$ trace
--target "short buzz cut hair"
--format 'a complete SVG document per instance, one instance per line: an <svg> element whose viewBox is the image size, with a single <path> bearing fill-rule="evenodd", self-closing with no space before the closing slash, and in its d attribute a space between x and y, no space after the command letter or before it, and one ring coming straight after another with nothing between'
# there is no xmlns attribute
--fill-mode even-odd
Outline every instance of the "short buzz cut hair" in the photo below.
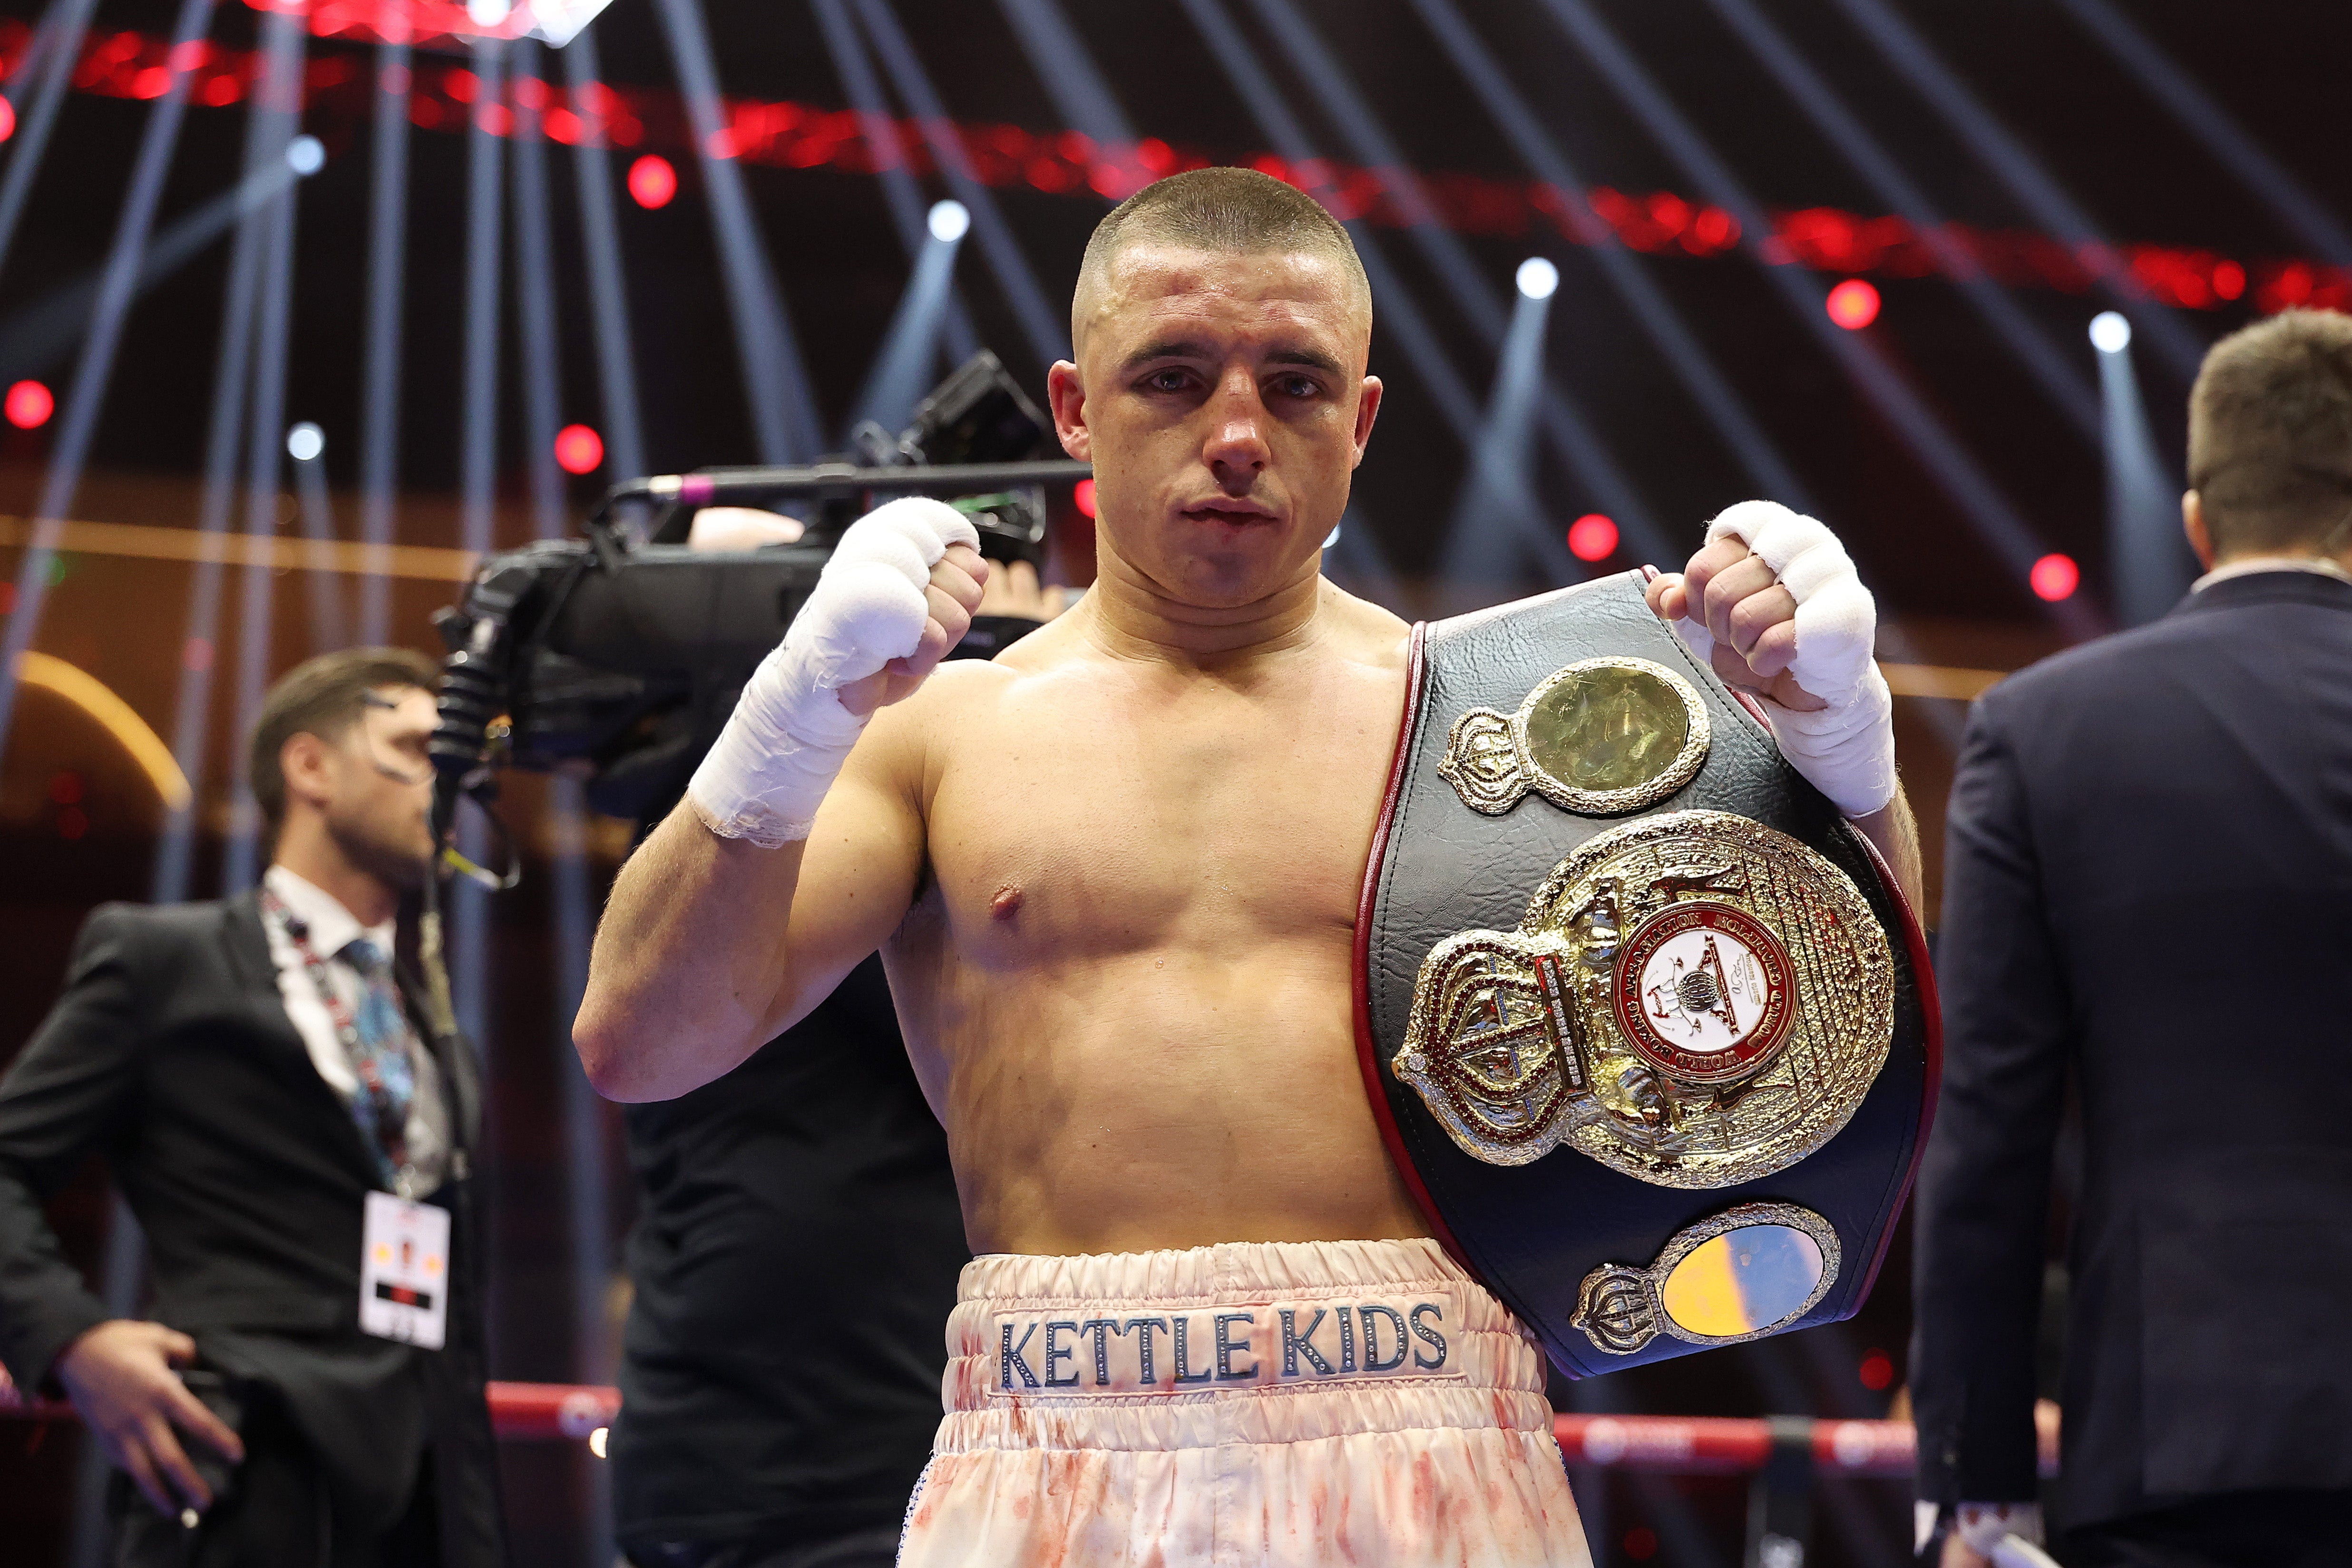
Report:
<svg viewBox="0 0 2352 1568"><path fill-rule="evenodd" d="M332 743L361 718L369 694L383 687L413 687L434 693L439 685L439 665L425 653L398 647L361 647L316 655L288 673L267 694L249 747L249 786L264 818L268 837L274 840L284 820L287 800L281 757L285 743L297 734L310 734Z"/></svg>
<svg viewBox="0 0 2352 1568"><path fill-rule="evenodd" d="M2214 548L2222 554L2285 553L2320 544L2352 513L2352 317L2329 311L2292 309L2223 338L2205 357L2190 395L2188 451L2189 486L2197 492Z"/></svg>
<svg viewBox="0 0 2352 1568"><path fill-rule="evenodd" d="M1226 254L1259 254L1290 250L1325 256L1338 263L1369 312L1370 292L1367 277L1348 230L1318 202L1296 187L1258 171L1234 167L1207 167L1164 177L1128 196L1101 221L1089 240L1081 263L1079 294L1083 296L1087 278L1106 277L1118 253L1133 243L1155 241Z"/></svg>

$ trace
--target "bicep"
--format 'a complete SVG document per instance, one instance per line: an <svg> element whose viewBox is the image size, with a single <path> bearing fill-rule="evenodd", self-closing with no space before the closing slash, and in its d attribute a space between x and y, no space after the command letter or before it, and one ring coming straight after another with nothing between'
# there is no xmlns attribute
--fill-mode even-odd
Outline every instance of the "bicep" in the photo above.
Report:
<svg viewBox="0 0 2352 1568"><path fill-rule="evenodd" d="M926 841L922 803L923 750L898 713L887 708L858 743L821 805L804 849L784 939L786 977L769 1023L769 1038L797 1021L825 998L858 963L876 951L899 925L911 903L924 864Z"/></svg>
<svg viewBox="0 0 2352 1568"><path fill-rule="evenodd" d="M1958 768L1947 818L1946 885L1939 954L1939 977L1944 988L1950 1071L1961 1088L2030 1090L2041 1100L2055 1096L2072 1030L2072 1000L2044 894L2043 868L2022 772L2015 751L1987 726L1973 727Z"/></svg>
<svg viewBox="0 0 2352 1568"><path fill-rule="evenodd" d="M79 938L62 994L0 1084L0 1158L23 1169L44 1186L63 1178L86 1150L103 1138L135 1092L142 1022L139 986L132 973L121 915L103 909L91 916Z"/></svg>

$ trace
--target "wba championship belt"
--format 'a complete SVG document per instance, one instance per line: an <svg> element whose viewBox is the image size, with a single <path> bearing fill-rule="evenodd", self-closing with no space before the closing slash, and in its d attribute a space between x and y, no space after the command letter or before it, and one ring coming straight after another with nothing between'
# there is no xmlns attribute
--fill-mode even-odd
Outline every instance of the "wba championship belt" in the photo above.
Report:
<svg viewBox="0 0 2352 1568"><path fill-rule="evenodd" d="M1630 573L1414 630L1407 707L1360 909L1357 1010L1360 1052L1373 1108L1394 1157L1444 1245L1538 1333L1563 1372L1588 1375L1853 1315L1868 1293L1907 1190L1932 1109L1940 1050L1933 983L1918 924L1874 851L1780 756L1767 728L1644 604L1641 577Z"/></svg>

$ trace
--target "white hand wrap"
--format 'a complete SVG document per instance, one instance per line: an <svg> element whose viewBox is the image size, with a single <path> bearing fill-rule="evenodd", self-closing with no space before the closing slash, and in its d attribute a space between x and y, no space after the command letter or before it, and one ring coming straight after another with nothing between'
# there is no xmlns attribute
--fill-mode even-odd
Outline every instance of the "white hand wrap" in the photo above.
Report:
<svg viewBox="0 0 2352 1568"><path fill-rule="evenodd" d="M1875 602L1837 538L1823 524L1775 503L1759 500L1735 504L1709 524L1707 543L1736 537L1768 563L1795 601L1795 647L1789 671L1799 685L1828 705L1819 711L1799 712L1764 699L1783 756L1850 818L1869 815L1888 804L1896 789L1890 691L1874 659ZM1709 662L1715 642L1704 625L1685 618L1675 628L1701 662Z"/></svg>
<svg viewBox="0 0 2352 1568"><path fill-rule="evenodd" d="M846 530L809 599L747 685L727 725L690 781L687 799L711 832L771 849L808 836L819 805L866 723L840 705L839 689L916 652L930 612L926 594L930 572L951 543L978 547L977 530L968 518L940 500L906 497L880 507Z"/></svg>

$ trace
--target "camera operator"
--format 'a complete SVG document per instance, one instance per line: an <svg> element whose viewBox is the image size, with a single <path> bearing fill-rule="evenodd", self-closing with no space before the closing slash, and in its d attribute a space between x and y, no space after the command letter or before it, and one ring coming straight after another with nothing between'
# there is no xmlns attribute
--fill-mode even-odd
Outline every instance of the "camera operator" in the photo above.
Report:
<svg viewBox="0 0 2352 1568"><path fill-rule="evenodd" d="M28 1393L54 1377L116 1466L114 1563L265 1568L491 1565L504 1561L492 1438L484 1396L478 1233L472 1224L467 1165L479 1119L480 1088L469 1042L434 1026L419 984L392 962L398 902L430 874L428 737L435 724L436 665L411 651L374 647L328 653L299 666L268 693L251 745L251 786L274 843L263 885L217 903L99 908L79 933L64 993L0 1086L0 1358ZM150 1244L158 1322L119 1319L88 1291L44 1217L43 1204L90 1151L100 1149Z"/></svg>
<svg viewBox="0 0 2352 1568"><path fill-rule="evenodd" d="M616 1531L630 1562L643 1568L875 1568L894 1563L902 1517L938 1426L946 1350L940 1328L969 1252L944 1134L910 1068L878 957L868 957L809 1016L724 1077L675 1101L625 1105L625 1124L641 1204L627 1258L635 1287L620 1376L625 1403L611 1442ZM799 539L798 521L751 508L710 507L696 515L688 543L698 549L740 550ZM1040 589L1034 567L1016 561L997 573L981 613L1043 622L1062 609L1062 590ZM776 1325L818 1283L824 1300L855 1307L832 1313L822 1355ZM675 795L656 801L641 826L647 831L675 804Z"/></svg>

